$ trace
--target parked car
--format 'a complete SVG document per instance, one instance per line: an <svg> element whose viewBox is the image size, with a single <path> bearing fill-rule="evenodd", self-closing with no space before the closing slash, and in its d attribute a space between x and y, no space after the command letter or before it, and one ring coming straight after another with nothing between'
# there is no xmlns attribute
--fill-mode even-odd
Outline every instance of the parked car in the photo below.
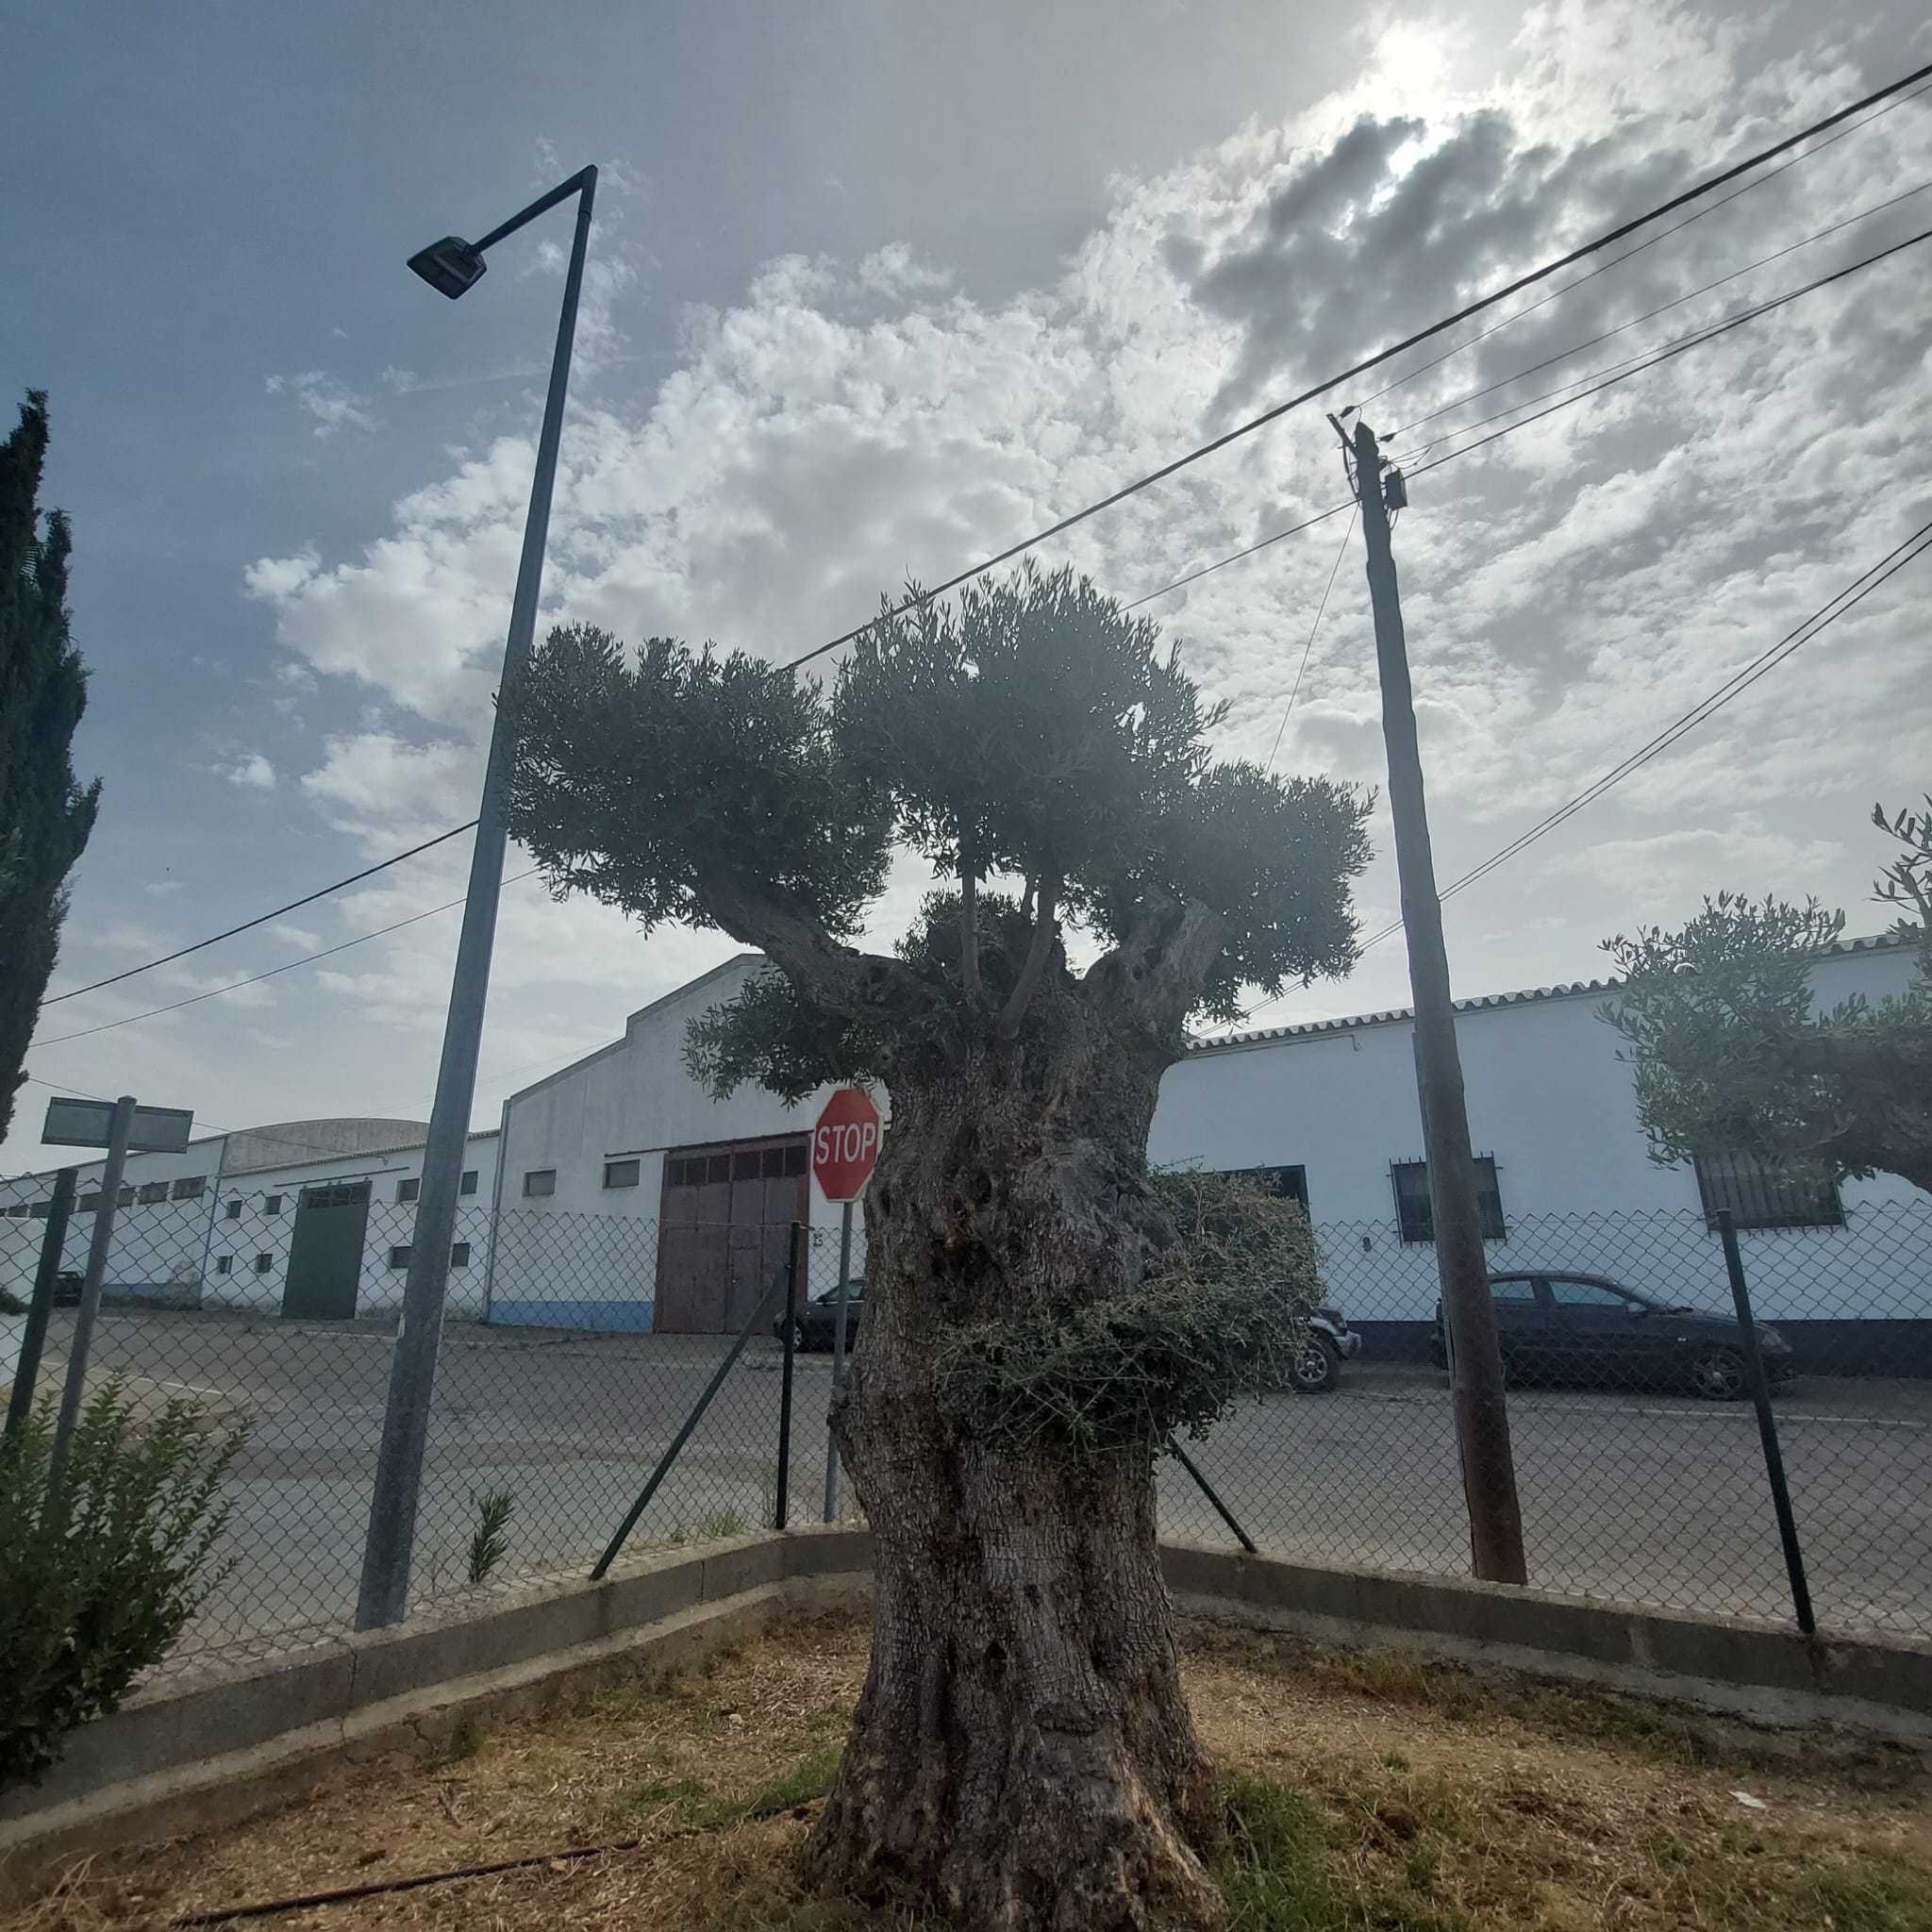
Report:
<svg viewBox="0 0 1932 1932"><path fill-rule="evenodd" d="M794 1316L793 1346L803 1352L832 1350L836 1327L838 1291L835 1288L808 1300ZM846 1344L848 1351L856 1339L863 1305L862 1282L855 1279L848 1285L846 1311ZM773 1334L783 1341L786 1318L782 1308L773 1323Z"/></svg>
<svg viewBox="0 0 1932 1932"><path fill-rule="evenodd" d="M1491 1285L1506 1376L1513 1380L1562 1382L1601 1389L1685 1389L1707 1400L1738 1400L1749 1392L1741 1329L1733 1314L1671 1304L1602 1275L1550 1271L1492 1274ZM1774 1326L1754 1324L1768 1379L1774 1386L1788 1382L1796 1372L1792 1348ZM1437 1303L1434 1351L1439 1366L1448 1359L1441 1302Z"/></svg>
<svg viewBox="0 0 1932 1932"><path fill-rule="evenodd" d="M1308 1331L1292 1371L1292 1384L1299 1392L1325 1394L1340 1385L1341 1361L1355 1359L1361 1351L1361 1336L1348 1327L1344 1313L1338 1307L1323 1307L1308 1317Z"/></svg>

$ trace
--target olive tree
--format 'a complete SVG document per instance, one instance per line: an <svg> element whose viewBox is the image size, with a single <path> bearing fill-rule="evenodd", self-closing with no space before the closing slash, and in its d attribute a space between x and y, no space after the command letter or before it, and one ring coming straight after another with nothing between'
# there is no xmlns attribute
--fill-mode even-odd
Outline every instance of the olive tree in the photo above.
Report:
<svg viewBox="0 0 1932 1932"><path fill-rule="evenodd" d="M1680 929L1648 928L1604 942L1626 983L1607 1015L1632 1045L1639 1109L1657 1160L1670 1165L1710 1151L1745 1151L1792 1174L1828 1178L1890 1172L1932 1191L1932 797L1924 812L1874 810L1874 823L1903 849L1875 883L1875 898L1900 911L1893 935L1919 947L1914 978L1903 993L1874 1001L1857 995L1826 1012L1814 1011L1811 967L1839 942L1847 924L1841 911L1721 892Z"/></svg>
<svg viewBox="0 0 1932 1932"><path fill-rule="evenodd" d="M635 657L597 628L556 629L510 701L519 742L511 823L559 893L582 889L637 917L714 927L765 953L769 968L691 1031L691 1061L719 1091L749 1078L798 1098L827 1078L865 1074L889 1090L891 1124L865 1200L867 1325L831 1425L876 1541L872 1662L845 1753L807 1856L816 1878L849 1894L911 1896L971 1927L1197 1924L1218 1911L1201 1856L1216 1825L1212 1786L1184 1701L1156 1544L1155 1459L1174 1428L1205 1426L1237 1390L1270 1376L1315 1271L1305 1221L1291 1208L1271 1224L1237 1188L1148 1172L1147 1136L1163 1071L1184 1053L1191 1016L1237 1016L1241 995L1348 970L1357 947L1349 890L1366 860L1368 799L1349 786L1212 758L1208 741L1222 718L1157 634L1073 574L1028 570L880 617L824 687L758 660L651 639ZM938 886L893 951L856 944L898 849L929 861Z"/></svg>

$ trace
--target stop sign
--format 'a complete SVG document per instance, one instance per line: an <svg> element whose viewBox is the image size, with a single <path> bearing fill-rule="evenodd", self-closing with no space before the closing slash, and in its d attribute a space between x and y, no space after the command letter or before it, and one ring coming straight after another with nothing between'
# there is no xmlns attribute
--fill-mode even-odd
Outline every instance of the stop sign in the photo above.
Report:
<svg viewBox="0 0 1932 1932"><path fill-rule="evenodd" d="M846 1202L861 1193L876 1163L882 1132L880 1114L868 1093L859 1087L844 1087L832 1093L817 1119L811 1139L811 1170L829 1202Z"/></svg>

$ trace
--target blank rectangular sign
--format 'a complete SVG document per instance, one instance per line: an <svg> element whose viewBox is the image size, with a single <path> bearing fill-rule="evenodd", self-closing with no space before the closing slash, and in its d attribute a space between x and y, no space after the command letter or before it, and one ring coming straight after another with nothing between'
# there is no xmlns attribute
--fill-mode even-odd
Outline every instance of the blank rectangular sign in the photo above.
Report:
<svg viewBox="0 0 1932 1932"><path fill-rule="evenodd" d="M50 1100L41 1140L47 1144L102 1147L108 1145L114 1106L112 1102L62 1097ZM140 1106L135 1108L128 1144L131 1151L182 1152L189 1143L193 1115L192 1110Z"/></svg>

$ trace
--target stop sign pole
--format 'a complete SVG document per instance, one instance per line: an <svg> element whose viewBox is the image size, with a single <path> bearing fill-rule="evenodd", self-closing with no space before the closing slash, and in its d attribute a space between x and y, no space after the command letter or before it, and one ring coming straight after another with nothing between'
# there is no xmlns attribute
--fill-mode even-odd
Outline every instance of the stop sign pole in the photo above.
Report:
<svg viewBox="0 0 1932 1932"><path fill-rule="evenodd" d="M854 1202L866 1184L876 1162L883 1129L877 1108L863 1089L849 1087L839 1090L827 1100L815 1124L811 1141L812 1171L828 1199L841 1203L841 1251L833 1329L833 1395L843 1386ZM839 1507L839 1458L828 1418L824 1505L824 1523L836 1523Z"/></svg>

